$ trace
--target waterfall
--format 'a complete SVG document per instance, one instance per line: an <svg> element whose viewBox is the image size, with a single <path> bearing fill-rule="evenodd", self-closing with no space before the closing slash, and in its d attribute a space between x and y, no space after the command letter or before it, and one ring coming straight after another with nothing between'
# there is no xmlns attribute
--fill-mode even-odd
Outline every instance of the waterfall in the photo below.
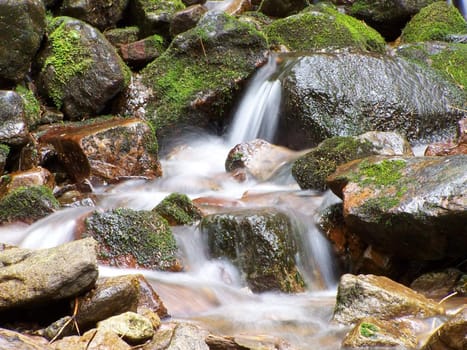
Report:
<svg viewBox="0 0 467 350"><path fill-rule="evenodd" d="M227 136L227 143L231 145L260 138L270 142L273 140L276 130L281 99L281 83L277 78L273 79L276 74L277 68L277 56L271 55L266 65L260 68L254 76L247 89L234 115L230 131Z"/></svg>
<svg viewBox="0 0 467 350"><path fill-rule="evenodd" d="M467 21L467 0L448 0L448 3L457 7L460 12Z"/></svg>

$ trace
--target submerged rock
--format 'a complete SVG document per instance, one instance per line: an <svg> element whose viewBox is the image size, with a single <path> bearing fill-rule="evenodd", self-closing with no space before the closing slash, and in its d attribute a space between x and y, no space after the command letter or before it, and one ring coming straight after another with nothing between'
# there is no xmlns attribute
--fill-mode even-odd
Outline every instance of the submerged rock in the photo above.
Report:
<svg viewBox="0 0 467 350"><path fill-rule="evenodd" d="M405 135L409 141L437 135L451 128L463 115L460 109L465 103L463 92L454 85L435 76L431 70L421 68L400 58L376 54L337 52L333 53L318 53L298 58L283 58L293 60L281 81L283 86L283 100L278 129L278 142L292 148L313 147L326 138L334 136L349 136L358 135L368 131L397 131Z"/></svg>
<svg viewBox="0 0 467 350"><path fill-rule="evenodd" d="M383 252L387 252L400 257L413 260L436 260L448 257L465 257L465 242L467 238L467 211L467 156L458 155L445 157L387 157L377 156L351 162L341 166L328 178L327 182L332 191L344 201L343 215L346 223L352 231L356 232L368 243L380 248Z"/></svg>
<svg viewBox="0 0 467 350"><path fill-rule="evenodd" d="M388 320L408 316L413 316L425 318L443 314L444 310L439 304L408 288L385 277L372 275L357 275L346 274L341 277L339 284L334 312L333 316L333 320L343 324L350 324L355 323L367 317L372 317L383 320Z"/></svg>
<svg viewBox="0 0 467 350"><path fill-rule="evenodd" d="M275 209L266 209L246 210L229 213L222 213L210 215L203 218L200 225L202 233L207 237L209 253L213 258L226 258L239 268L250 288L255 292L273 291L298 292L303 290L304 284L302 277L296 266L295 257L298 251L294 229L292 221L286 214Z"/></svg>
<svg viewBox="0 0 467 350"><path fill-rule="evenodd" d="M186 195L178 193L173 193L163 199L153 210L167 220L170 225L190 225L197 221L201 219L202 213Z"/></svg>

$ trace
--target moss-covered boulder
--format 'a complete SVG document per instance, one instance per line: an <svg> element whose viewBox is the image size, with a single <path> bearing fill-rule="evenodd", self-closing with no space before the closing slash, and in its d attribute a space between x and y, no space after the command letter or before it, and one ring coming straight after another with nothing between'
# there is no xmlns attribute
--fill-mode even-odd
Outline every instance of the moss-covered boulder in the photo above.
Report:
<svg viewBox="0 0 467 350"><path fill-rule="evenodd" d="M366 242L385 252L404 259L427 261L449 258L461 258L465 256L465 244L467 237L467 213L465 209L467 205L467 154L443 157L389 157L375 156L343 164L326 181L331 190L343 200L343 211L344 219L348 227Z"/></svg>
<svg viewBox="0 0 467 350"><path fill-rule="evenodd" d="M269 16L274 17L286 17L290 15L294 14L300 11L310 4L310 1L306 0L262 0L259 7L258 11L259 11Z"/></svg>
<svg viewBox="0 0 467 350"><path fill-rule="evenodd" d="M57 108L61 109L69 119L81 119L98 114L106 107L108 102L114 97L130 82L130 72L113 47L98 30L82 21L66 17L56 17L48 24L48 40L39 54L38 65L40 70L39 77L39 86L43 94L50 98Z"/></svg>
<svg viewBox="0 0 467 350"><path fill-rule="evenodd" d="M402 29L412 16L418 12L424 7L436 1L437 0L380 0L376 1L372 0L356 0L350 2L349 14L368 23L372 27L376 29L389 41L395 40L400 34Z"/></svg>
<svg viewBox="0 0 467 350"><path fill-rule="evenodd" d="M239 89L239 82L247 78L254 70L256 63L263 59L263 53L267 48L266 38L250 24L244 23L224 13L207 13L198 23L196 27L175 37L168 49L142 71L142 79L145 84L153 89L154 95L146 107L146 118L150 120L156 128L157 135L163 137L180 131L185 126L205 128L211 126L213 122L221 120L230 108L233 101L234 92Z"/></svg>
<svg viewBox="0 0 467 350"><path fill-rule="evenodd" d="M318 6L311 6L304 11L298 14L274 21L274 22L263 29L272 44L283 44L293 51L310 51L323 49L352 47L364 50L383 52L385 49L385 41L377 31L368 26L363 22L352 17L339 12L337 9L330 5L322 5Z"/></svg>
<svg viewBox="0 0 467 350"><path fill-rule="evenodd" d="M467 34L467 23L457 8L445 1L438 1L424 8L409 21L403 30L401 38L403 42L418 42L434 40L444 40L449 34Z"/></svg>
<svg viewBox="0 0 467 350"><path fill-rule="evenodd" d="M18 0L14 1L0 1L0 80L4 79L15 81L20 81L26 74L29 71L30 65L36 52L39 48L45 29L45 8L43 2L39 0Z"/></svg>
<svg viewBox="0 0 467 350"><path fill-rule="evenodd" d="M207 238L209 253L213 258L226 258L240 269L246 282L254 292L261 292L268 291L297 292L303 290L304 283L300 273L297 269L295 258L298 250L294 235L294 229L290 218L284 213L272 208L267 209L247 210L229 213L222 213L210 215L203 218L200 225L201 231Z"/></svg>
<svg viewBox="0 0 467 350"><path fill-rule="evenodd" d="M102 212L94 211L85 221L86 229L82 236L90 236L98 241L98 258L100 262L106 265L121 267L138 267L161 270L178 271L182 268L177 258L177 247L175 239L166 220L156 213L149 211L138 211L123 208Z"/></svg>
<svg viewBox="0 0 467 350"><path fill-rule="evenodd" d="M153 210L164 218L168 221L170 225L190 225L197 221L201 219L202 215L201 211L195 206L188 196L178 193L173 193L163 199Z"/></svg>
<svg viewBox="0 0 467 350"><path fill-rule="evenodd" d="M42 186L34 186L30 187L20 187L8 194L0 200L0 224L8 222L21 221L27 223L31 223L52 213L59 209L59 204L53 195L52 191L48 187Z"/></svg>

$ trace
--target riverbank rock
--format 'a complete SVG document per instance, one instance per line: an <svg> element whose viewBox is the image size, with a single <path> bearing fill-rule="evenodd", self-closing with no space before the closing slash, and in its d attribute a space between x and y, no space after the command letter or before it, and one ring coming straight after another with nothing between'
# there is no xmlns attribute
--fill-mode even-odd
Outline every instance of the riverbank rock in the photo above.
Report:
<svg viewBox="0 0 467 350"><path fill-rule="evenodd" d="M119 315L111 317L98 323L97 326L97 330L110 331L115 333L131 344L141 344L153 337L154 331L151 321L145 317L133 312L126 312Z"/></svg>
<svg viewBox="0 0 467 350"><path fill-rule="evenodd" d="M29 132L25 117L24 104L23 100L19 94L13 91L5 90L0 90L0 142L11 145L18 145L25 144L28 139L28 132Z"/></svg>
<svg viewBox="0 0 467 350"><path fill-rule="evenodd" d="M313 51L323 49L329 50L343 48L351 48L371 51L384 52L386 44L384 40L378 32L361 21L340 12L332 5L325 5L324 4L311 6L298 14L277 20L264 28L264 31L268 38L271 44L280 45L284 45L293 52Z"/></svg>
<svg viewBox="0 0 467 350"><path fill-rule="evenodd" d="M298 250L293 224L290 218L284 213L272 208L264 209L247 210L209 215L203 218L200 224L201 231L207 238L209 253L213 258L226 258L239 268L244 275L245 280L250 288L255 292L273 291L292 292L298 292L303 290L304 284L302 277L296 266L295 259Z"/></svg>
<svg viewBox="0 0 467 350"><path fill-rule="evenodd" d="M54 348L48 344L47 340L43 338L31 336L10 330L6 329L0 328L0 346L2 350L53 350Z"/></svg>
<svg viewBox="0 0 467 350"><path fill-rule="evenodd" d="M76 296L92 288L98 276L96 253L96 242L92 239L84 239L62 245L54 248L36 251L18 248L13 248L0 252L0 260L2 264L0 271L0 292L1 296L0 311L10 310L14 308L49 304L56 301Z"/></svg>
<svg viewBox="0 0 467 350"><path fill-rule="evenodd" d="M72 120L77 120L96 115L105 109L110 100L120 92L128 85L130 78L130 72L117 53L115 49L97 29L82 21L68 17L56 17L49 24L48 40L39 54L37 65L39 70L38 85L42 94L50 98L58 109L62 110L67 117Z"/></svg>
<svg viewBox="0 0 467 350"><path fill-rule="evenodd" d="M77 182L89 179L99 182L117 181L121 178L138 176L151 179L160 176L162 172L157 156L158 146L154 133L147 123L141 120L133 118L129 119L112 118L107 120L94 121L85 123L72 123L50 129L41 135L39 141L43 144L52 144L60 161L70 178Z"/></svg>
<svg viewBox="0 0 467 350"><path fill-rule="evenodd" d="M435 332L433 334L427 342L421 349L424 350L438 349L442 350L446 349L453 350L464 350L467 346L467 307L463 307L460 311L444 324Z"/></svg>
<svg viewBox="0 0 467 350"><path fill-rule="evenodd" d="M191 225L198 221L202 218L202 213L194 204L185 194L177 193L173 193L166 197L154 208L152 210L167 220L169 224L173 226L178 225Z"/></svg>
<svg viewBox="0 0 467 350"><path fill-rule="evenodd" d="M298 12L304 9L310 3L306 0L263 0L260 4L258 11L259 11L269 16L274 17L286 17L293 14Z"/></svg>
<svg viewBox="0 0 467 350"><path fill-rule="evenodd" d="M465 256L465 242L467 238L467 213L465 209L467 205L467 159L465 155L443 157L386 157L376 156L354 161L340 166L327 180L328 185L334 193L344 200L343 214L346 223L352 231L357 232L364 241L396 256L413 260L437 260L449 257L460 258Z"/></svg>
<svg viewBox="0 0 467 350"><path fill-rule="evenodd" d="M19 0L15 1L2 1L0 4L0 13L9 15L0 16L0 80L20 81L26 74L29 70L33 58L41 43L45 30L45 8L43 2L39 0Z"/></svg>
<svg viewBox="0 0 467 350"><path fill-rule="evenodd" d="M341 277L339 284L334 312L333 316L333 320L339 323L346 324L350 324L355 323L367 317L372 317L383 320L387 320L407 316L414 316L426 318L431 316L440 315L444 313L443 309L440 305L418 293L385 277L372 275L357 275L346 274Z"/></svg>
<svg viewBox="0 0 467 350"><path fill-rule="evenodd" d="M58 340L51 345L51 349L56 350L82 350L87 348L90 350L96 349L129 350L133 348L122 339L119 335L112 331L92 329L80 336L71 336Z"/></svg>
<svg viewBox="0 0 467 350"><path fill-rule="evenodd" d="M58 210L60 206L58 202L55 198L50 188L43 186L34 186L30 187L20 187L12 191L0 199L0 224L18 221L24 222L30 224Z"/></svg>
<svg viewBox="0 0 467 350"><path fill-rule="evenodd" d="M141 71L142 82L153 90L154 94L149 100L146 107L146 117L155 127L158 138L179 135L188 127L211 128L217 123L221 123L226 113L232 107L234 92L239 89L241 81L246 79L255 70L256 64L264 60L263 54L267 49L267 39L250 24L242 22L224 13L205 13L195 28L175 36L167 51Z"/></svg>
<svg viewBox="0 0 467 350"><path fill-rule="evenodd" d="M287 73L281 80L283 87L283 100L278 129L278 143L289 147L302 149L315 146L326 138L334 136L354 136L369 131L396 131L405 135L409 141L439 135L447 131L452 132L452 127L464 114L458 109L465 104L462 91L452 84L434 76L432 72L400 58L376 54L341 52L333 53L318 53L297 58L283 58L291 60Z"/></svg>
<svg viewBox="0 0 467 350"><path fill-rule="evenodd" d="M41 167L36 167L30 169L26 171L21 171L13 172L2 178L0 178L0 199L18 188L25 187L44 186L52 190L54 189L55 183L53 175L46 169Z"/></svg>
<svg viewBox="0 0 467 350"><path fill-rule="evenodd" d="M462 272L460 270L453 268L427 273L420 276L413 281L410 285L412 289L430 298L438 298L440 299L447 296L455 291L455 289L462 276Z"/></svg>
<svg viewBox="0 0 467 350"><path fill-rule="evenodd" d="M410 20L402 31L401 40L404 42L418 42L438 40L445 40L448 35L455 34L467 34L467 23L457 8L445 1L438 1L423 8Z"/></svg>
<svg viewBox="0 0 467 350"><path fill-rule="evenodd" d="M123 60L131 67L135 69L140 69L156 58L160 56L164 52L166 48L164 43L164 39L156 34L149 37L136 41L124 44L120 44L118 48L119 53Z"/></svg>
<svg viewBox="0 0 467 350"><path fill-rule="evenodd" d="M177 256L177 247L175 239L166 220L153 211L139 211L121 208L102 212L94 211L85 221L85 230L83 236L90 236L98 240L98 258L100 263L111 266L133 268L137 267L169 271L181 271L181 266Z"/></svg>

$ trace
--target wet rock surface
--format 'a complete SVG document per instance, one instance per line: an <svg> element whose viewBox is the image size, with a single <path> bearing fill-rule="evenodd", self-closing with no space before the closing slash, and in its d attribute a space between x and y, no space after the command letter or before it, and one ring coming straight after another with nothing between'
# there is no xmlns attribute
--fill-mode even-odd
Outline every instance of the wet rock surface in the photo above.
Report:
<svg viewBox="0 0 467 350"><path fill-rule="evenodd" d="M27 142L28 128L25 117L24 106L23 100L17 92L4 90L0 92L0 142L13 145L23 144Z"/></svg>
<svg viewBox="0 0 467 350"><path fill-rule="evenodd" d="M202 213L186 195L178 193L173 193L163 199L153 210L167 220L170 225L191 225L200 220L202 216Z"/></svg>
<svg viewBox="0 0 467 350"><path fill-rule="evenodd" d="M441 326L439 330L433 334L427 342L422 348L422 350L435 349L447 349L458 350L465 349L467 345L467 309L465 306L447 322Z"/></svg>

